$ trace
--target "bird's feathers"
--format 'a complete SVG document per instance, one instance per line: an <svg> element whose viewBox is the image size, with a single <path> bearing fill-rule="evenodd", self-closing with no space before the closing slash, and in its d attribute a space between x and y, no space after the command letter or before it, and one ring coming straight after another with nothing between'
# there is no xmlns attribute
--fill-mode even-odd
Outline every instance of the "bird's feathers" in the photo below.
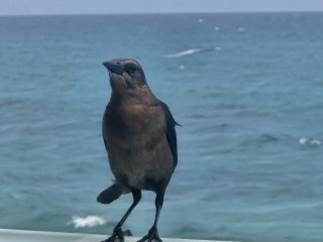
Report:
<svg viewBox="0 0 323 242"><path fill-rule="evenodd" d="M123 193L127 193L128 191L125 189L126 188L118 183L116 183L114 184L103 191L101 192L97 198L97 201L100 203L104 204L108 204L119 198Z"/></svg>

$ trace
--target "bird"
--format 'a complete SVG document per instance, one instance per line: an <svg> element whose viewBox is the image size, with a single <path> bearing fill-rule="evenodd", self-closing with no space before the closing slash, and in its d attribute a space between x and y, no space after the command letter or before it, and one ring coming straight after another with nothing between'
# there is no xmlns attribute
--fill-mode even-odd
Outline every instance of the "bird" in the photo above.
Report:
<svg viewBox="0 0 323 242"><path fill-rule="evenodd" d="M96 200L100 203L108 204L119 198L123 194L131 193L133 198L133 202L124 215L114 228L111 236L102 242L112 242L117 241L124 242L124 237L125 231L122 230L122 226L132 211L140 201L142 196L142 191L151 191L156 194L155 201L155 215L153 224L146 235L136 242L151 242L153 241L162 242L158 232L158 221L163 204L166 190L176 167L178 159L177 144L176 125L180 126L175 120L167 104L157 98L152 91L148 84L142 67L137 60L130 58L122 58L103 62L109 73L111 89L111 96L104 112L102 123L102 132L104 144L107 152L110 168L115 178L112 185L100 193Z"/></svg>

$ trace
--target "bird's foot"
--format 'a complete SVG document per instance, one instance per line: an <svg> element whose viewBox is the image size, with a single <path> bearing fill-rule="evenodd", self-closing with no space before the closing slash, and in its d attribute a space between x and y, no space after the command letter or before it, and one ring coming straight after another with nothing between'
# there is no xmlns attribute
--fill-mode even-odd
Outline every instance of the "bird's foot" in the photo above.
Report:
<svg viewBox="0 0 323 242"><path fill-rule="evenodd" d="M158 230L154 227L150 229L147 235L146 235L141 239L136 242L162 242L161 238L159 237Z"/></svg>
<svg viewBox="0 0 323 242"><path fill-rule="evenodd" d="M130 230L126 230L124 231L120 228L116 228L118 229L114 229L113 234L107 239L103 241L100 242L124 242L125 240L124 241L124 236L132 236L132 234Z"/></svg>

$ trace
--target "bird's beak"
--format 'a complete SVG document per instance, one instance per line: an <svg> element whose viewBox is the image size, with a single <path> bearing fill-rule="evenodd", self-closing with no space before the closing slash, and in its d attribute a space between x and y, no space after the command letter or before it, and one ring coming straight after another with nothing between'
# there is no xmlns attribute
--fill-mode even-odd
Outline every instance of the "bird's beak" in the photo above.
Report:
<svg viewBox="0 0 323 242"><path fill-rule="evenodd" d="M119 75L121 75L124 71L124 70L123 66L119 63L115 61L106 61L102 63L104 64L103 65L108 69L110 73L115 73Z"/></svg>

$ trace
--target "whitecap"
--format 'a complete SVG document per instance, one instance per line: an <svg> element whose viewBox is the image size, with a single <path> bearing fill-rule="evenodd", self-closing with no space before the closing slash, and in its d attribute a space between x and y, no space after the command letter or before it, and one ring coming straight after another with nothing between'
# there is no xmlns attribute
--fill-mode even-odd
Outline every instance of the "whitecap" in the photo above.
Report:
<svg viewBox="0 0 323 242"><path fill-rule="evenodd" d="M107 222L102 218L97 216L91 215L84 217L74 216L71 221L70 224L73 224L75 228L96 227L95 226L106 224L105 223Z"/></svg>
<svg viewBox="0 0 323 242"><path fill-rule="evenodd" d="M240 32L244 32L245 30L245 28L243 27L238 27L238 31Z"/></svg>
<svg viewBox="0 0 323 242"><path fill-rule="evenodd" d="M216 26L214 28L215 31L219 31L220 29L220 27Z"/></svg>
<svg viewBox="0 0 323 242"><path fill-rule="evenodd" d="M312 140L311 140L310 144L313 145L321 145L322 143L320 140L314 139Z"/></svg>
<svg viewBox="0 0 323 242"><path fill-rule="evenodd" d="M199 18L198 21L199 23L203 23L204 21L204 19L203 18Z"/></svg>
<svg viewBox="0 0 323 242"><path fill-rule="evenodd" d="M182 70L186 69L185 68L185 66L183 65L179 65L179 69Z"/></svg>
<svg viewBox="0 0 323 242"><path fill-rule="evenodd" d="M299 143L302 145L305 145L318 146L322 144L322 141L318 139L310 138L303 137L299 139Z"/></svg>
<svg viewBox="0 0 323 242"><path fill-rule="evenodd" d="M308 140L307 138L303 137L299 139L299 143L302 145L303 145L307 144Z"/></svg>
<svg viewBox="0 0 323 242"><path fill-rule="evenodd" d="M215 49L211 48L207 48L201 49L197 48L194 48L190 49L178 52L171 54L164 55L164 57L169 58L177 58L189 55L193 55L194 54L206 52L212 51Z"/></svg>
<svg viewBox="0 0 323 242"><path fill-rule="evenodd" d="M200 49L189 49L184 51L183 51L172 54L165 55L165 57L172 58L183 57L181 56L196 54L194 53L198 53L202 50Z"/></svg>

